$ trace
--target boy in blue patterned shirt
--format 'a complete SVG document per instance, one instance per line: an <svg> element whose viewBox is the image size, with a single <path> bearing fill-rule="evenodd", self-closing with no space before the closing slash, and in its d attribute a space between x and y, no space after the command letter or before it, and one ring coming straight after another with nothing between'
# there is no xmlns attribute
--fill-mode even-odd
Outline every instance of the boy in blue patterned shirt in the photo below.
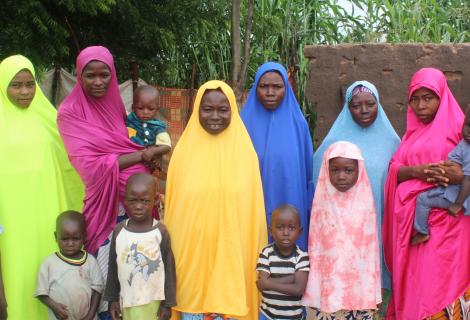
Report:
<svg viewBox="0 0 470 320"><path fill-rule="evenodd" d="M155 162L161 159L162 155L171 151L171 139L166 129L167 125L162 121L155 119L159 109L158 104L159 93L155 87L148 85L144 85L136 89L134 93L134 101L132 107L132 112L127 116L126 123L130 139L134 142L147 148L142 155L143 159L152 170L159 165Z"/></svg>

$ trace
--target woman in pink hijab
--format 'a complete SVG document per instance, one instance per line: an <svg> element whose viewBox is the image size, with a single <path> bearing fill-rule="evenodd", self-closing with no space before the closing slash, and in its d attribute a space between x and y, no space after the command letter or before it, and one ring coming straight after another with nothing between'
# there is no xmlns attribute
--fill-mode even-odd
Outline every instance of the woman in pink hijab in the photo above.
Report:
<svg viewBox="0 0 470 320"><path fill-rule="evenodd" d="M346 141L339 141L330 145L324 152L311 212L308 244L310 267L306 289L302 299L303 305L312 307L313 319L322 320L375 320L377 305L381 303L381 281L379 243L373 194L361 151L356 145Z"/></svg>
<svg viewBox="0 0 470 320"><path fill-rule="evenodd" d="M407 114L407 129L400 146L391 161L385 189L385 214L383 228L383 242L386 263L392 274L392 297L388 308L387 319L418 320L433 316L433 319L465 319L465 315L468 311L468 303L465 299L470 293L465 294L470 287L470 217L464 217L461 212L457 217L451 217L444 209L433 209L429 217L430 232L431 236L430 240L420 245L410 246L410 239L413 232L413 222L417 196L422 192L434 187L433 182L444 185L460 183L463 177L461 170L445 160L448 154L460 141L464 115L448 87L445 76L441 71L431 68L420 69L412 78L409 88L409 106Z"/></svg>
<svg viewBox="0 0 470 320"><path fill-rule="evenodd" d="M144 148L132 142L128 137L128 132L125 124L126 114L123 102L120 96L113 57L107 48L99 46L85 48L78 56L76 64L77 72L77 84L61 105L58 112L58 128L71 162L81 177L86 187L83 212L87 221L87 232L85 244L86 250L97 256L101 269L106 279L109 247L108 240L119 216L125 216L122 201L125 184L129 176L137 172L148 172L147 168L143 164Z"/></svg>

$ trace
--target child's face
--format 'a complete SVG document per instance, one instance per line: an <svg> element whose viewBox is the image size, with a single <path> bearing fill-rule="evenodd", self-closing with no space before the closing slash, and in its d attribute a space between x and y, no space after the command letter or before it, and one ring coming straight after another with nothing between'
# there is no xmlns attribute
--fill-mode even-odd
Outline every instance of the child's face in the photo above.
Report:
<svg viewBox="0 0 470 320"><path fill-rule="evenodd" d="M77 221L64 219L61 223L60 227L56 232L56 240L58 244L60 251L64 256L73 258L79 254L82 248L84 239L84 233L83 226Z"/></svg>
<svg viewBox="0 0 470 320"><path fill-rule="evenodd" d="M152 221L152 210L155 204L155 200L156 192L154 183L150 183L145 181L137 181L127 186L125 196L125 205L128 213L132 220L139 223L146 223Z"/></svg>
<svg viewBox="0 0 470 320"><path fill-rule="evenodd" d="M137 96L135 101L133 105L133 110L139 119L143 121L148 121L156 118L158 109L159 111L158 104L158 95L153 93L149 93L142 90L138 96Z"/></svg>
<svg viewBox="0 0 470 320"><path fill-rule="evenodd" d="M275 213L272 218L271 225L271 235L274 240L277 247L284 254L290 254L295 247L295 243L302 231L298 214L295 213L289 210L283 210L283 211Z"/></svg>
<svg viewBox="0 0 470 320"><path fill-rule="evenodd" d="M470 112L467 112L464 122L462 129L462 136L464 140L468 143L470 143Z"/></svg>
<svg viewBox="0 0 470 320"><path fill-rule="evenodd" d="M329 176L331 183L338 191L342 192L346 192L355 185L358 179L358 160L345 158L340 157L329 159Z"/></svg>

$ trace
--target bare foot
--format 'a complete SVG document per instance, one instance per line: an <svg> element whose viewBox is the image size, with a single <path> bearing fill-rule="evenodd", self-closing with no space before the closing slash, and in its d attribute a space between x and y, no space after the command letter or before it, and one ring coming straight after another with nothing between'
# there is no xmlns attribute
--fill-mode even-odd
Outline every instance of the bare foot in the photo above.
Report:
<svg viewBox="0 0 470 320"><path fill-rule="evenodd" d="M411 241L411 245L416 245L425 242L429 240L430 236L425 234L418 233L412 237L410 243Z"/></svg>
<svg viewBox="0 0 470 320"><path fill-rule="evenodd" d="M447 209L447 211L450 215L455 217L459 215L457 214L462 210L463 206L458 204L454 203Z"/></svg>

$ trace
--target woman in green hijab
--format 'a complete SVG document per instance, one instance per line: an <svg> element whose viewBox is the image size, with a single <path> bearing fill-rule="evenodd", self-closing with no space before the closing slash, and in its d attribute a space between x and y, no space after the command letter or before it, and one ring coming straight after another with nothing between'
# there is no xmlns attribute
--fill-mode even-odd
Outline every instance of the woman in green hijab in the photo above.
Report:
<svg viewBox="0 0 470 320"><path fill-rule="evenodd" d="M20 55L15 55L7 58L0 63L0 223L5 231L0 237L0 245L2 270L8 308L9 319L47 319L47 311L34 296L37 271L42 260L56 249L54 235L56 215L65 210L78 210L82 209L83 187L80 179L69 162L57 130L56 119L56 111L44 95L35 80L35 72L32 63L26 58Z"/></svg>

